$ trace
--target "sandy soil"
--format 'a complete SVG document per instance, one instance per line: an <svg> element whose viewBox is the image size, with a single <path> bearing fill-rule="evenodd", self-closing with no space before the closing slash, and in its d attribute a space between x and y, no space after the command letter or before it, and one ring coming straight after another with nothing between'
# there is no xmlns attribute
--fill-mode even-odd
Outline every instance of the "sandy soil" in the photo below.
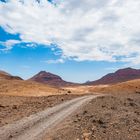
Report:
<svg viewBox="0 0 140 140"><path fill-rule="evenodd" d="M63 89L53 87L45 84L41 84L36 82L29 81L17 80L0 80L0 95L4 95L21 96L30 96L28 97L35 96L33 97L42 96L55 95L59 95L64 94L64 91L66 94L66 91L62 90Z"/></svg>
<svg viewBox="0 0 140 140"><path fill-rule="evenodd" d="M52 130L50 133L46 134L45 140L139 140L140 136L140 95L139 93L135 93L133 94L111 95L103 97L99 97L93 100L79 111L74 114L74 115L67 119L52 132Z"/></svg>
<svg viewBox="0 0 140 140"><path fill-rule="evenodd" d="M80 86L66 87L62 88L65 90L70 90L72 95L74 93L75 93L83 95L81 94L86 93L100 93L115 94L122 94L120 95L127 93L132 93L130 94L136 93L140 93L140 79L136 79L138 80L133 80L129 81L116 84L112 85L105 85L89 86L82 86L84 85Z"/></svg>
<svg viewBox="0 0 140 140"><path fill-rule="evenodd" d="M107 93L114 94L122 94L120 95L127 93L132 93L130 94L136 93L140 93L140 79L136 80L133 80L117 84L113 85L105 85L107 86L103 85L97 86L88 87L88 91L91 92L96 92L105 93L109 94Z"/></svg>
<svg viewBox="0 0 140 140"><path fill-rule="evenodd" d="M56 95L45 97L24 97L8 96L0 95L0 127L7 124L20 119L23 117L28 116L32 114L34 114L40 111L44 110L49 107L55 106L55 105L63 102L67 100L73 99L74 98L79 96L77 95L69 95L65 94L67 95Z"/></svg>

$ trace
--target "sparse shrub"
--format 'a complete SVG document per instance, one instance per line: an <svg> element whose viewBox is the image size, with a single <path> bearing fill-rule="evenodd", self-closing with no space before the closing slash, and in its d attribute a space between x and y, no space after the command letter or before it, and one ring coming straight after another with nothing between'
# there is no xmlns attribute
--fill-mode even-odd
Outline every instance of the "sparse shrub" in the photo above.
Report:
<svg viewBox="0 0 140 140"><path fill-rule="evenodd" d="M71 93L70 89L67 93Z"/></svg>

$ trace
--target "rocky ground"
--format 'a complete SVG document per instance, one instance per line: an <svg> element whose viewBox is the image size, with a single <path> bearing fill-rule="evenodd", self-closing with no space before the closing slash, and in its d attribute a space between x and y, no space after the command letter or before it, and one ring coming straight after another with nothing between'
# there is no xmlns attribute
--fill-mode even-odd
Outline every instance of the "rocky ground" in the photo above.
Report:
<svg viewBox="0 0 140 140"><path fill-rule="evenodd" d="M55 127L54 131L49 132L45 137L44 140L139 140L140 136L140 92L134 92L132 93L127 93L119 94L115 93L94 99L87 104L82 108L81 108L71 116L64 121L59 125ZM0 127L7 124L11 123L22 118L46 109L47 108L63 102L70 99L77 97L79 95L70 95L66 94L64 95L53 95L45 97L26 97L8 96L0 95Z"/></svg>
<svg viewBox="0 0 140 140"><path fill-rule="evenodd" d="M139 140L140 138L140 94L138 93L135 93L131 94L125 94L121 95L121 94L110 95L103 97L99 97L95 99L94 99L83 108L81 109L72 116L62 123L62 124L55 128L55 130L46 135L45 140Z"/></svg>
<svg viewBox="0 0 140 140"><path fill-rule="evenodd" d="M43 97L26 97L8 96L0 95L0 127L9 123L13 123L11 122L18 120L22 118L46 109L46 108L54 106L57 104L61 103L67 100L69 100L78 96L79 95L70 95L64 94L66 95L54 95Z"/></svg>

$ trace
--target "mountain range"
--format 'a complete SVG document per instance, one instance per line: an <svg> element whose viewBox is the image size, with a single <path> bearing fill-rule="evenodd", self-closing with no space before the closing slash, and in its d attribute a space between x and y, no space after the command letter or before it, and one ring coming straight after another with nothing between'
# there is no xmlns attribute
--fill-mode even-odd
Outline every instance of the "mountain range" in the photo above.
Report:
<svg viewBox="0 0 140 140"><path fill-rule="evenodd" d="M110 84L114 84L127 81L136 79L140 79L140 70L138 69L126 68L124 69L120 69L113 73L110 73L104 76L98 80L94 81L86 82L85 85L101 85Z"/></svg>
<svg viewBox="0 0 140 140"><path fill-rule="evenodd" d="M28 81L32 81L49 85L54 86L61 87L66 86L83 85L99 85L114 84L123 82L136 79L140 79L140 70L138 69L128 68L124 68L126 69L120 69L113 73L110 73L97 80L93 81L91 81L81 84L74 83L65 81L60 76L53 74L49 72L43 71L41 71L37 74L32 77L33 78L28 79ZM13 76L3 71L0 71L0 80L4 79L9 80L23 80L23 79L17 76Z"/></svg>

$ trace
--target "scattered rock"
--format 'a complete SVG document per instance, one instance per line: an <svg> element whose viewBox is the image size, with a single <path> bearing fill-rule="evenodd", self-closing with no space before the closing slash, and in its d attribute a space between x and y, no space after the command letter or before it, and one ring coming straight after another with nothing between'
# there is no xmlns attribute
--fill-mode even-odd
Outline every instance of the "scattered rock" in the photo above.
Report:
<svg viewBox="0 0 140 140"><path fill-rule="evenodd" d="M112 110L116 110L118 108L114 107L111 107Z"/></svg>
<svg viewBox="0 0 140 140"><path fill-rule="evenodd" d="M138 136L139 130L139 126L140 122L139 117L140 114L139 109L140 99L138 94L128 94L123 96L119 94L115 95L107 96L103 97L99 97L93 100L88 104L85 106L74 115L72 120L69 120L70 124L69 122L68 128L64 127L64 129L59 131L59 133L63 134L61 138L58 140L67 140L65 139L74 140L102 140L107 139L112 140L116 139L117 140L118 138L123 140L124 139L126 140L131 138L132 139L139 139L139 134Z"/></svg>
<svg viewBox="0 0 140 140"><path fill-rule="evenodd" d="M128 101L133 101L133 99L131 98L127 98Z"/></svg>
<svg viewBox="0 0 140 140"><path fill-rule="evenodd" d="M85 110L83 113L83 115L87 114L88 112Z"/></svg>
<svg viewBox="0 0 140 140"><path fill-rule="evenodd" d="M11 136L10 134L9 138L13 138L12 134Z"/></svg>
<svg viewBox="0 0 140 140"><path fill-rule="evenodd" d="M86 132L82 134L84 135L83 136L84 140L89 140L89 138L91 134L91 133Z"/></svg>
<svg viewBox="0 0 140 140"><path fill-rule="evenodd" d="M102 104L102 108L105 108L107 106L103 105Z"/></svg>
<svg viewBox="0 0 140 140"><path fill-rule="evenodd" d="M136 91L137 94L140 94L140 91Z"/></svg>
<svg viewBox="0 0 140 140"><path fill-rule="evenodd" d="M91 128L91 129L93 133L96 129L96 126L94 126Z"/></svg>
<svg viewBox="0 0 140 140"><path fill-rule="evenodd" d="M101 99L104 99L106 97L104 96L101 96L97 98Z"/></svg>
<svg viewBox="0 0 140 140"><path fill-rule="evenodd" d="M106 123L101 119L100 119L97 121L99 125L100 123L101 125Z"/></svg>
<svg viewBox="0 0 140 140"><path fill-rule="evenodd" d="M4 108L6 107L0 104L0 108Z"/></svg>
<svg viewBox="0 0 140 140"><path fill-rule="evenodd" d="M102 124L101 127L103 128L107 128L107 125L106 124Z"/></svg>
<svg viewBox="0 0 140 140"><path fill-rule="evenodd" d="M130 102L129 105L133 107L136 106L138 105L132 102Z"/></svg>
<svg viewBox="0 0 140 140"><path fill-rule="evenodd" d="M74 123L77 123L77 120L74 120Z"/></svg>
<svg viewBox="0 0 140 140"><path fill-rule="evenodd" d="M16 109L19 108L15 105L13 105L12 109Z"/></svg>
<svg viewBox="0 0 140 140"><path fill-rule="evenodd" d="M76 113L76 117L79 117L78 113L77 115Z"/></svg>
<svg viewBox="0 0 140 140"><path fill-rule="evenodd" d="M137 113L135 114L140 115L140 112L136 111L133 113Z"/></svg>
<svg viewBox="0 0 140 140"><path fill-rule="evenodd" d="M71 93L70 89L67 93Z"/></svg>
<svg viewBox="0 0 140 140"><path fill-rule="evenodd" d="M136 123L140 123L140 121L138 119L134 119L132 120Z"/></svg>

